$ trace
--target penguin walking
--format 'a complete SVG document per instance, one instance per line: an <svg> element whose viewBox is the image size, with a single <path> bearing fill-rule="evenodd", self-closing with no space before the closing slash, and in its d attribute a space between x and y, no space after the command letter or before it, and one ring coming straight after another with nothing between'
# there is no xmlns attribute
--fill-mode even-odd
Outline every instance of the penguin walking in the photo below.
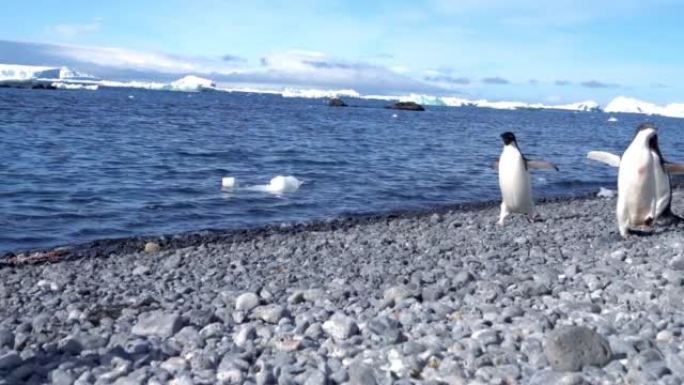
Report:
<svg viewBox="0 0 684 385"><path fill-rule="evenodd" d="M651 137L648 144L653 160L655 185L656 205L656 210L655 219L662 218L668 219L672 221L684 221L684 218L677 215L672 212L671 207L672 192L670 175L675 174L684 173L684 165L667 162L662 154L658 144L658 136L657 133ZM610 166L618 168L620 165L621 157L615 154L603 151L589 151L586 158L604 163ZM637 128L637 133L642 129L649 126L656 129L654 125L650 123L645 123Z"/></svg>
<svg viewBox="0 0 684 385"><path fill-rule="evenodd" d="M498 224L503 225L506 217L512 213L518 213L527 214L529 221L534 218L535 212L531 186L530 169L553 169L558 171L557 167L549 162L537 160L529 160L525 158L518 145L515 135L511 132L504 132L501 136L504 146L498 162L498 168L499 182L502 198L500 216Z"/></svg>
<svg viewBox="0 0 684 385"><path fill-rule="evenodd" d="M618 196L616 212L617 222L620 235L624 238L628 236L630 230L649 228L653 223L656 217L656 205L657 201L655 171L655 160L650 147L651 140L656 134L655 128L651 125L640 125L634 138L621 157L618 172Z"/></svg>

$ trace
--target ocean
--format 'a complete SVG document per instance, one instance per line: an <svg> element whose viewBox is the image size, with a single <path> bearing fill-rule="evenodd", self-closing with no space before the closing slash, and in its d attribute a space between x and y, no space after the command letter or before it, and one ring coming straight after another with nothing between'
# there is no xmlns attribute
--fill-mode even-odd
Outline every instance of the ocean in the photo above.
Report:
<svg viewBox="0 0 684 385"><path fill-rule="evenodd" d="M556 163L561 172L538 171L533 174L534 197L570 196L598 191L599 187L615 188L617 170L585 160L586 151L599 149L621 153L631 139L636 124L649 120L659 125L661 149L668 159L684 161L684 140L679 119L632 114L543 110L500 110L471 107L428 107L426 112L398 111L381 108L388 102L347 98L348 108L331 108L324 99L285 98L279 95L215 92L191 93L121 89L79 91L0 89L0 252L50 247L84 242L96 239L165 234L206 229L233 229L321 220L342 216L410 210L427 210L440 206L500 199L496 171L491 166L501 151L500 132L514 131L527 158L542 158ZM304 183L297 191L279 194L248 188L266 184L276 175L293 175ZM221 178L234 176L240 186L233 190L221 189ZM618 117L618 122L608 123L609 116Z"/></svg>

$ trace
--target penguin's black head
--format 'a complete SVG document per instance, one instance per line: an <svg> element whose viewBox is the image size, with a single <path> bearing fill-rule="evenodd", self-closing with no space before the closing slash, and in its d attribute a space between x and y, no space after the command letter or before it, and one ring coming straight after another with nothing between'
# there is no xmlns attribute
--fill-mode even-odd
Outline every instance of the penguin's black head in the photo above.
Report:
<svg viewBox="0 0 684 385"><path fill-rule="evenodd" d="M656 134L649 139L649 148L658 155L661 164L665 165L663 164L666 162L660 150L658 142L658 135Z"/></svg>
<svg viewBox="0 0 684 385"><path fill-rule="evenodd" d="M655 124L651 122L645 122L643 123L642 123L637 126L635 134L637 134L641 131L648 129L658 130Z"/></svg>
<svg viewBox="0 0 684 385"><path fill-rule="evenodd" d="M654 135L649 139L649 147L654 150L657 151L659 151L658 140L658 136L656 135L658 134Z"/></svg>
<svg viewBox="0 0 684 385"><path fill-rule="evenodd" d="M512 143L517 143L516 140L515 135L511 132L505 132L501 134L501 137L505 145L508 145Z"/></svg>

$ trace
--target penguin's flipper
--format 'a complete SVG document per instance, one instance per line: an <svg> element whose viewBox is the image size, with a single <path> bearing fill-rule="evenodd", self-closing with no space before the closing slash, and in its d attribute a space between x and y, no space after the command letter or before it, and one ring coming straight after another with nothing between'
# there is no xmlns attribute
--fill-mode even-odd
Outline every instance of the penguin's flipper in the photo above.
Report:
<svg viewBox="0 0 684 385"><path fill-rule="evenodd" d="M664 166L666 171L671 174L684 174L684 164L669 163L665 163Z"/></svg>
<svg viewBox="0 0 684 385"><path fill-rule="evenodd" d="M601 162L608 165L612 167L619 167L620 163L620 156L608 152L602 151L591 151L587 153L587 158L593 160Z"/></svg>
<svg viewBox="0 0 684 385"><path fill-rule="evenodd" d="M557 166L550 162L541 160L527 160L526 163L528 168L531 169L545 169L550 170L552 169L557 171L559 170Z"/></svg>

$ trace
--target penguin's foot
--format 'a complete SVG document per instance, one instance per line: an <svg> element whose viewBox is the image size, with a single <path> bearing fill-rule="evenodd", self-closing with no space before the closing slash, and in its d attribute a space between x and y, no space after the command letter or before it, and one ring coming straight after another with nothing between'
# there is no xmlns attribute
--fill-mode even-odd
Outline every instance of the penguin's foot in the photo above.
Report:
<svg viewBox="0 0 684 385"><path fill-rule="evenodd" d="M658 222L665 225L676 225L681 223L684 222L684 218L670 211L668 212L666 211L659 217L657 222Z"/></svg>
<svg viewBox="0 0 684 385"><path fill-rule="evenodd" d="M644 225L648 227L650 227L653 223L654 220L653 217L647 217L644 222Z"/></svg>
<svg viewBox="0 0 684 385"><path fill-rule="evenodd" d="M654 232L650 231L649 231L645 228L641 227L643 228L637 229L630 229L628 230L628 234L639 236L649 236L654 235ZM625 234L624 236L623 234L623 238L626 238Z"/></svg>
<svg viewBox="0 0 684 385"><path fill-rule="evenodd" d="M527 216L528 222L531 223L540 222L544 222L544 219L539 214L535 213L536 214L528 215Z"/></svg>
<svg viewBox="0 0 684 385"><path fill-rule="evenodd" d="M619 229L619 233L622 238L625 239L629 236L630 232L630 230L625 226L620 226Z"/></svg>

